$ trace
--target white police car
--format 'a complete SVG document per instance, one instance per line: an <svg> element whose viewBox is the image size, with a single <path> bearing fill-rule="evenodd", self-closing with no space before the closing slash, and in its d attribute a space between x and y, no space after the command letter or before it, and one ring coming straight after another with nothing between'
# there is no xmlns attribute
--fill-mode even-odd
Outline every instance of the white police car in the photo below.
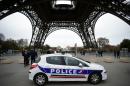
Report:
<svg viewBox="0 0 130 86"><path fill-rule="evenodd" d="M88 81L93 84L96 84L102 81L102 80L106 80L107 79L107 75L106 71L103 66L99 65L98 64L84 61L75 57L72 57L68 55L56 54L46 54L48 55L43 55L39 57L39 62L37 63L33 63L30 68L29 73L29 79L34 81L36 84L40 86L45 84L48 81Z"/></svg>

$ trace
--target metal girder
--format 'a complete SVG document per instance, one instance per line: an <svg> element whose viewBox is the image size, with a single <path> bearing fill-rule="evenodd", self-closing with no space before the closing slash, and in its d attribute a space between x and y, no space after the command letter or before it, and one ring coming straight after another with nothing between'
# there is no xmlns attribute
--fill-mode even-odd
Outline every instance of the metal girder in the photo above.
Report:
<svg viewBox="0 0 130 86"><path fill-rule="evenodd" d="M125 0L113 0L109 1L109 0L108 1L106 0L106 2L102 2L99 7L98 10L104 11L104 12L113 14L114 15L118 17L124 21L128 24L130 25L130 4L124 3Z"/></svg>
<svg viewBox="0 0 130 86"><path fill-rule="evenodd" d="M74 21L54 21L47 24L49 25L47 26L52 27L76 27L80 25L76 22Z"/></svg>
<svg viewBox="0 0 130 86"><path fill-rule="evenodd" d="M48 36L53 32L61 29L65 29L70 30L76 33L76 34L80 36L79 31L78 32L77 27L50 27L49 31L47 36Z"/></svg>
<svg viewBox="0 0 130 86"><path fill-rule="evenodd" d="M48 35L57 30L62 29L66 29L71 30L78 34L79 36L79 33L77 29L75 28L79 26L79 24L75 22L71 21L54 21L50 23L48 23L48 27L50 28L48 34Z"/></svg>

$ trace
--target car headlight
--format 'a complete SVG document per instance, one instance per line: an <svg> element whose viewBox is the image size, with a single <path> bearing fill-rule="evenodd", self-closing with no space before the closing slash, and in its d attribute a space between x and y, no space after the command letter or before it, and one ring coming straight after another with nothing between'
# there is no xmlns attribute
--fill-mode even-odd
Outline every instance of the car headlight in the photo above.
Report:
<svg viewBox="0 0 130 86"><path fill-rule="evenodd" d="M105 73L107 73L106 69L104 72Z"/></svg>

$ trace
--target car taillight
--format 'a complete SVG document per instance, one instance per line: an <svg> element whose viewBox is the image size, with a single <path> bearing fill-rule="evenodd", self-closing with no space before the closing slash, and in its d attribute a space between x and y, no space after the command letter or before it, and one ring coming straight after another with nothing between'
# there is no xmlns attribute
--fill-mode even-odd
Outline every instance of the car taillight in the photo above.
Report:
<svg viewBox="0 0 130 86"><path fill-rule="evenodd" d="M31 69L35 68L39 65L35 64L32 64L30 68Z"/></svg>

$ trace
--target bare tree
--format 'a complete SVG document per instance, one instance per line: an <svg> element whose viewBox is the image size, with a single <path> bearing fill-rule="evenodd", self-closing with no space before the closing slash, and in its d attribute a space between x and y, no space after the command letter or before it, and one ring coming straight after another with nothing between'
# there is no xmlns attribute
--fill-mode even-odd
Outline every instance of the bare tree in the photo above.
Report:
<svg viewBox="0 0 130 86"><path fill-rule="evenodd" d="M21 46L22 48L27 46L28 44L28 40L26 39L21 39L17 41L20 48Z"/></svg>
<svg viewBox="0 0 130 86"><path fill-rule="evenodd" d="M1 33L0 34L0 40L3 41L5 40L5 36Z"/></svg>
<svg viewBox="0 0 130 86"><path fill-rule="evenodd" d="M101 37L97 39L98 46L101 48L104 47L104 46L109 44L109 39L108 39L104 37Z"/></svg>
<svg viewBox="0 0 130 86"><path fill-rule="evenodd" d="M4 43L5 37L1 32L0 35L0 55L2 51L1 51Z"/></svg>

